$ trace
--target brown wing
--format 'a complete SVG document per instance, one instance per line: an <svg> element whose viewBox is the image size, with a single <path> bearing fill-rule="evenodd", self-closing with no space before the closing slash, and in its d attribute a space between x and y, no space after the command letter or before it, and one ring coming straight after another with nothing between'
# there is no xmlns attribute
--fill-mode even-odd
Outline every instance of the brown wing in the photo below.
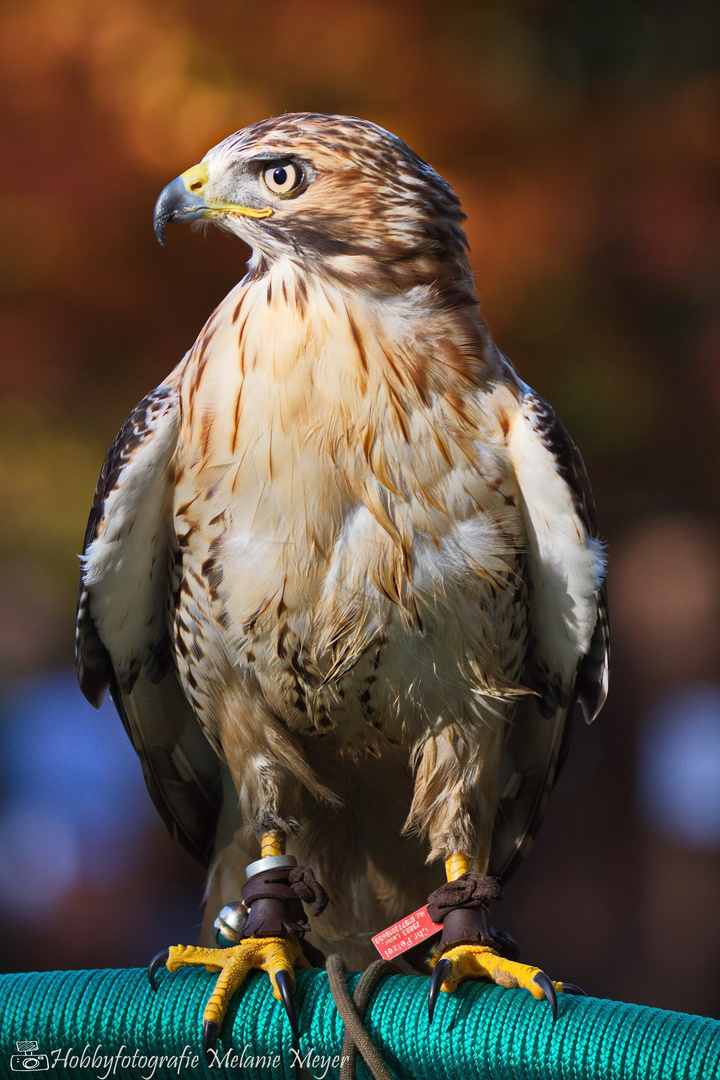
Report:
<svg viewBox="0 0 720 1080"><path fill-rule="evenodd" d="M490 867L490 872L507 879L528 851L542 822L548 799L567 756L576 704L580 704L588 723L599 713L607 694L609 635L603 575L604 563L591 491L581 456L551 407L529 387L525 387L511 447L522 496L528 544L526 556L531 630L525 682L536 694L520 699L504 753Z"/></svg>
<svg viewBox="0 0 720 1080"><path fill-rule="evenodd" d="M170 381L150 393L132 412L111 445L100 473L84 542L76 634L76 662L81 689L90 702L98 708L108 687L140 759L149 792L173 835L204 863L210 860L222 798L223 765L208 742L179 684L173 661L173 646L167 629L175 540L172 521L172 463L179 423L178 399Z"/></svg>

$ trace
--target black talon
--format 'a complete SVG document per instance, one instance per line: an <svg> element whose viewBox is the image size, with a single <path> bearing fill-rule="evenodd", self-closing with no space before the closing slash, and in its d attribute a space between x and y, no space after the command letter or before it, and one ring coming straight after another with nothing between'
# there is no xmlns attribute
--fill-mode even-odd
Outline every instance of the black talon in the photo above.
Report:
<svg viewBox="0 0 720 1080"><path fill-rule="evenodd" d="M444 974L452 962L446 958L441 958L437 962L432 972L428 996L428 1017L429 1023L432 1023L435 1005L444 978Z"/></svg>
<svg viewBox="0 0 720 1080"><path fill-rule="evenodd" d="M275 981L279 990L289 1021L296 1043L299 1039L299 1032L297 1022L294 997L294 990L292 978L288 971L281 969L275 974Z"/></svg>
<svg viewBox="0 0 720 1080"><path fill-rule="evenodd" d="M169 957L169 949L166 948L155 955L150 962L148 966L148 979L153 990L156 991L158 987L155 981L155 976L159 968L166 963Z"/></svg>
<svg viewBox="0 0 720 1080"><path fill-rule="evenodd" d="M563 982L562 985L563 989L563 993L567 993L572 995L583 996L588 996L584 990L578 986L571 983Z"/></svg>
<svg viewBox="0 0 720 1080"><path fill-rule="evenodd" d="M555 988L549 977L544 972L540 971L533 976L533 981L537 985L541 987L546 998L550 1004L552 1012L553 1022L557 1017L557 997Z"/></svg>
<svg viewBox="0 0 720 1080"><path fill-rule="evenodd" d="M209 1067L213 1067L216 1062L216 1053L215 1053L219 1028L215 1022L209 1021L205 1021L203 1025L203 1033L202 1042L205 1059Z"/></svg>

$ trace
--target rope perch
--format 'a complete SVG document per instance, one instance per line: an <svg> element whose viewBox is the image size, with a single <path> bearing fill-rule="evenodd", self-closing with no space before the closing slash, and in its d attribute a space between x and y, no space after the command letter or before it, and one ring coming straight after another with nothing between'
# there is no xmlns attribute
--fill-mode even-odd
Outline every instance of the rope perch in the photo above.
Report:
<svg viewBox="0 0 720 1080"><path fill-rule="evenodd" d="M145 969L0 974L0 1074L5 1075L29 1053L48 1056L51 1077L72 1080L118 1076L148 1080L242 1077L248 1080L293 1080L300 1074L319 1080L338 1080L345 1028L333 1000L325 970L298 971L296 996L301 1042L295 1050L287 1018L264 972L250 976L232 1001L218 1045L218 1064L211 1070L205 1065L200 1047L202 1013L213 977L202 969L184 969L169 977L160 976L158 992L150 990ZM390 974L372 995L363 1023L396 1080L450 1080L462 1075L491 1080L602 1080L705 1080L720 1075L720 1021L594 998L560 997L557 1023L552 1024L549 1008L526 993L477 982L464 983L453 995L440 994L432 1027L427 1023L427 979ZM36 1041L38 1050L18 1052L16 1042ZM353 992L360 976L348 975L348 989ZM359 1061L358 1076L370 1077L365 1065ZM295 1074L300 1063L307 1071Z"/></svg>

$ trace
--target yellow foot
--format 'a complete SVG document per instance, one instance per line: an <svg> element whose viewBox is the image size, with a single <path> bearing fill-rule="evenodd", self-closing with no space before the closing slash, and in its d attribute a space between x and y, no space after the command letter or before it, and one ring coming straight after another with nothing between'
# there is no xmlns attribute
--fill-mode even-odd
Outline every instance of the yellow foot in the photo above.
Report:
<svg viewBox="0 0 720 1080"><path fill-rule="evenodd" d="M155 986L154 975L163 962L171 973L183 966L196 965L203 966L210 972L221 972L203 1014L203 1046L208 1063L212 1065L217 1038L230 1000L252 967L264 970L270 975L275 998L283 1002L295 1037L298 1035L293 995L295 984L293 967L311 967L303 953L299 940L295 937L270 937L266 938L248 938L229 948L210 948L176 945L159 954L150 964L149 972L151 984Z"/></svg>
<svg viewBox="0 0 720 1080"><path fill-rule="evenodd" d="M557 1012L557 993L584 994L582 990L572 984L552 981L541 969L503 958L492 947L476 943L459 944L448 950L435 962L431 978L428 1004L431 1021L439 990L448 993L453 992L461 981L468 978L486 978L503 987L521 987L528 990L538 1000L546 998L550 1003L554 1020Z"/></svg>

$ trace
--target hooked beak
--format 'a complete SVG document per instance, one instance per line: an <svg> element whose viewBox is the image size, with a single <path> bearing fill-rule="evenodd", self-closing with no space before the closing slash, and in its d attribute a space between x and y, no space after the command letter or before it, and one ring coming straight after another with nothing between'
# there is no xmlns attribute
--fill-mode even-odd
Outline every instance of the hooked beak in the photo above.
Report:
<svg viewBox="0 0 720 1080"><path fill-rule="evenodd" d="M273 210L269 207L259 209L226 202L207 202L205 198L205 189L208 179L208 168L203 162L192 167L167 185L161 193L155 205L153 222L155 234L160 244L164 245L166 224L171 221L190 221L205 217L222 217L232 213L254 218L264 218L272 215Z"/></svg>

